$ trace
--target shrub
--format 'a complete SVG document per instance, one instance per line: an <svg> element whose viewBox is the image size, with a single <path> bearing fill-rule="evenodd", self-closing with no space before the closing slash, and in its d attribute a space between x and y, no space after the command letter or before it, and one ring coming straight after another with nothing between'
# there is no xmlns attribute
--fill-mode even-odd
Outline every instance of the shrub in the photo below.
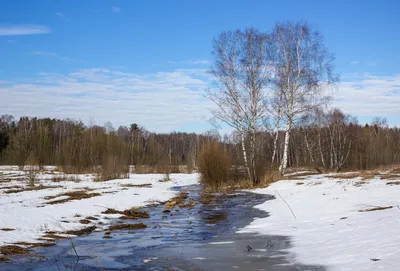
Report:
<svg viewBox="0 0 400 271"><path fill-rule="evenodd" d="M231 164L229 155L224 148L217 143L213 142L206 145L203 150L200 156L199 171L201 175L201 182L205 185L207 189L212 190L217 190L228 183L229 179L229 172Z"/></svg>
<svg viewBox="0 0 400 271"><path fill-rule="evenodd" d="M119 179L128 178L129 176L129 168L119 157L115 156L109 156L108 158L104 159L101 169L101 171L96 181L106 181L115 179Z"/></svg>

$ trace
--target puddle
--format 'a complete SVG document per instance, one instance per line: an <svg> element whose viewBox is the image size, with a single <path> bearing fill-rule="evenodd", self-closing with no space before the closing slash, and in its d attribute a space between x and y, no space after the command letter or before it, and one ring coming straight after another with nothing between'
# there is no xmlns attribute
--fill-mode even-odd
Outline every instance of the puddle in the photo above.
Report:
<svg viewBox="0 0 400 271"><path fill-rule="evenodd" d="M117 230L107 234L110 238L104 239L104 232L94 232L87 236L74 238L70 240L58 240L56 246L34 249L35 253L44 257L40 259L36 256L14 258L12 263L0 264L0 270L177 270L311 270L324 270L323 266L303 266L298 264L290 265L286 262L286 254L282 250L291 246L289 238L282 236L261 236L253 234L236 234L237 230L247 225L256 217L265 217L269 214L252 207L272 198L270 196L250 193L239 193L229 196L219 195L211 200L207 200L208 204L199 203L200 185L173 188L179 191L184 190L188 192L188 200L193 200L197 203L191 208L181 208L175 207L168 213L164 213L164 205L142 208L150 214L150 218L135 220L131 223L144 223L148 228L135 230Z"/></svg>

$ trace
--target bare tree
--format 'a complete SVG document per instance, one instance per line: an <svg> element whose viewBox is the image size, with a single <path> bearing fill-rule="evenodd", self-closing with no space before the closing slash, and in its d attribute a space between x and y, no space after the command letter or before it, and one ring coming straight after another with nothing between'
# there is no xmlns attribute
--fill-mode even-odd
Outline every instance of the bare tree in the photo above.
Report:
<svg viewBox="0 0 400 271"><path fill-rule="evenodd" d="M334 84L339 78L332 73L334 56L330 54L324 46L322 36L316 31L310 28L309 24L302 22L286 22L281 24L277 24L271 34L271 38L274 49L274 54L273 61L275 76L275 86L279 94L282 98L282 112L284 116L286 126L283 159L280 168L281 174L284 174L288 161L288 155L290 135L293 125L299 116L329 102L330 97L324 94L325 88Z"/></svg>
<svg viewBox="0 0 400 271"><path fill-rule="evenodd" d="M328 115L329 123L328 130L329 130L331 158L331 167L335 169L336 171L340 171L343 166L346 162L348 158L352 148L352 144L354 139L357 132L357 120L349 115L345 115L338 109L333 109Z"/></svg>
<svg viewBox="0 0 400 271"><path fill-rule="evenodd" d="M210 72L214 79L216 88L207 89L207 96L216 104L217 109L212 112L215 118L227 124L232 127L240 134L242 150L245 166L249 177L256 183L255 162L255 158L256 134L262 125L262 119L265 115L264 110L264 90L270 76L271 70L268 65L267 50L267 36L252 28L242 31L238 30L234 31L223 32L213 41L213 50L214 64ZM249 147L246 148L245 140L248 135L250 142Z"/></svg>

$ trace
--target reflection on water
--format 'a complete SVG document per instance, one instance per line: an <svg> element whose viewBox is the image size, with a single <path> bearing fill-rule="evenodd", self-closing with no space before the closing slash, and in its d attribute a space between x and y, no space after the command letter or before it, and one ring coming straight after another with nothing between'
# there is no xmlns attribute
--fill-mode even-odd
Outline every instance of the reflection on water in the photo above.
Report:
<svg viewBox="0 0 400 271"><path fill-rule="evenodd" d="M144 222L148 227L143 230L130 230L113 231L110 239L103 239L104 233L95 232L88 236L75 238L71 240L60 240L55 247L39 248L35 250L38 254L45 256L48 260L42 260L24 257L18 258L12 263L0 265L0 270L174 270L272 270L305 270L322 270L322 267L308 267L297 265L288 265L285 260L287 255L281 250L290 247L290 241L287 237L267 236L261 236L246 234L235 234L236 230L247 225L256 217L264 217L268 214L252 207L272 198L270 196L250 193L239 193L228 196L221 195L207 200L207 204L201 204L199 199L200 185L194 185L189 187L176 187L175 190L185 190L189 192L189 199L193 199L197 204L192 208L175 208L169 213L163 213L164 206L154 206L145 208L150 214L151 218L135 220L136 223ZM273 245L273 249L266 247L271 241Z"/></svg>

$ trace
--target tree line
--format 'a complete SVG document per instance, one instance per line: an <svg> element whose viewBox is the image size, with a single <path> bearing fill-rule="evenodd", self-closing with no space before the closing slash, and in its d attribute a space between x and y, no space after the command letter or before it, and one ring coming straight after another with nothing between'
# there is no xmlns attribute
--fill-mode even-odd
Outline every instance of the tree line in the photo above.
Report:
<svg viewBox="0 0 400 271"><path fill-rule="evenodd" d="M82 122L69 119L63 120L57 119L29 117L22 117L16 120L11 115L2 115L0 119L0 163L5 164L14 164L23 168L26 164L45 165L55 165L74 168L75 170L82 171L91 167L104 165L111 159L120 164L125 165L171 166L186 165L192 168L196 167L198 160L198 156L203 145L216 140L216 135L211 132L202 134L186 133L172 133L166 134L152 133L137 124L132 124L128 127L122 126L115 129L110 122L103 126L95 125L86 125Z"/></svg>
<svg viewBox="0 0 400 271"><path fill-rule="evenodd" d="M188 133L152 133L136 124L115 128L109 123L103 126L95 125L85 125L81 122L68 119L64 120L46 118L22 117L16 120L11 115L2 115L0 119L0 164L13 164L22 167L27 164L44 165L54 165L73 168L78 171L105 164L111 159L123 165L172 166L184 165L192 169L197 168L203 151L209 144L216 143L228 153L234 166L244 167L245 163L242 148L242 135L236 131L222 137L214 130L202 134ZM289 141L287 162L289 167L313 167L319 170L361 170L375 168L379 166L400 163L400 129L388 126L384 118L375 118L371 123L364 125L358 124L357 119L336 109L325 112L317 109L298 120L291 130L291 141ZM282 163L286 141L286 130L276 131L264 129L256 132L254 152L256 173L260 175ZM245 149L253 143L251 137L247 135L244 139Z"/></svg>

